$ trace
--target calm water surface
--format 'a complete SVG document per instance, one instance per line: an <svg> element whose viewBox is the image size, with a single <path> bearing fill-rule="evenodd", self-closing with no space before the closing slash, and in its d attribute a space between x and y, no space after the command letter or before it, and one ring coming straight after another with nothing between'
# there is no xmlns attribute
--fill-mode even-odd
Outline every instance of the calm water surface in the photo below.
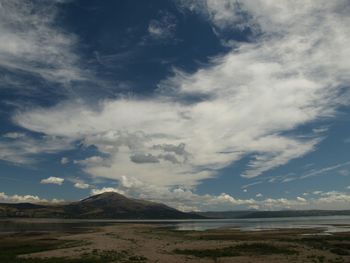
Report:
<svg viewBox="0 0 350 263"><path fill-rule="evenodd" d="M304 217L249 219L196 220L81 220L59 219L0 219L0 233L19 232L36 232L59 231L80 232L88 229L94 227L110 225L119 223L139 223L156 224L178 230L190 230L201 231L209 229L226 228L233 228L245 231L270 230L276 229L297 228L321 228L325 233L342 232L346 232L350 231L350 216L329 216L325 217Z"/></svg>

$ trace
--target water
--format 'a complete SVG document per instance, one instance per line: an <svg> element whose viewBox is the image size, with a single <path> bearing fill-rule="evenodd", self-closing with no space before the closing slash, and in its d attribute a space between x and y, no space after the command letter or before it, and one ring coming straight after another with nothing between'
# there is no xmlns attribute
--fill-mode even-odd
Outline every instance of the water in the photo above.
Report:
<svg viewBox="0 0 350 263"><path fill-rule="evenodd" d="M27 232L80 232L87 231L93 227L104 226L109 224L105 222L83 220L79 220L57 219L0 219L0 233Z"/></svg>
<svg viewBox="0 0 350 263"><path fill-rule="evenodd" d="M114 224L130 223L155 224L165 227L182 231L187 230L202 231L210 229L226 228L237 229L244 231L258 231L278 229L299 228L308 229L313 228L322 229L324 233L345 232L350 232L350 216L328 216L324 217L304 217L249 219L230 219L190 220L81 220L59 219L0 219L0 233L19 232L51 232L55 231L62 232L79 232L88 230L94 227L104 226Z"/></svg>
<svg viewBox="0 0 350 263"><path fill-rule="evenodd" d="M244 231L258 231L280 229L294 229L298 228L305 229L322 229L325 233L344 232L350 232L350 216L326 216L324 217L299 217L277 218L242 219L209 220L209 221L184 222L178 223L175 227L176 230L189 230L202 231L210 229L226 228L233 229L238 229Z"/></svg>

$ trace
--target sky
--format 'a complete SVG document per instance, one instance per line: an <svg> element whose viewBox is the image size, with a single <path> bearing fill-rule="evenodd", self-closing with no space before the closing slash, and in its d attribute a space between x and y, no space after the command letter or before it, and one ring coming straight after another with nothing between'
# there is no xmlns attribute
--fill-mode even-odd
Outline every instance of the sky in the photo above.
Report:
<svg viewBox="0 0 350 263"><path fill-rule="evenodd" d="M78 200L94 194L112 191L131 197L161 202L184 211L206 211L254 209L265 210L294 209L350 209L350 73L350 2L346 0L327 1L221 0L30 0L0 1L0 202L54 202Z"/></svg>

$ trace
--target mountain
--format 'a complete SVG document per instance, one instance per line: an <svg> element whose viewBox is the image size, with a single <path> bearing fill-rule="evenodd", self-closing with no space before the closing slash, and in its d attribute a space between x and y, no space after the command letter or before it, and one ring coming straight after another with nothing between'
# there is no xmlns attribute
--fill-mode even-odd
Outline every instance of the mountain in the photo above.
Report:
<svg viewBox="0 0 350 263"><path fill-rule="evenodd" d="M33 204L29 203L7 204L0 204L0 217L15 217L38 218L66 218L89 219L198 219L203 217L197 214L185 213L160 203L128 198L120 194L112 192L101 193L87 198L80 201L62 204Z"/></svg>
<svg viewBox="0 0 350 263"><path fill-rule="evenodd" d="M339 216L346 215L346 216L350 215L350 210L285 210L281 211L223 211L213 212L215 211L209 212L195 212L199 215L207 218L218 219L234 219L255 218L269 218L292 217L299 217L322 216L333 216L337 215Z"/></svg>
<svg viewBox="0 0 350 263"><path fill-rule="evenodd" d="M247 215L248 215L253 212L252 211L248 211L242 210L244 211L217 211L199 212L194 212L197 214L203 216L207 218L214 219L229 219L242 218Z"/></svg>

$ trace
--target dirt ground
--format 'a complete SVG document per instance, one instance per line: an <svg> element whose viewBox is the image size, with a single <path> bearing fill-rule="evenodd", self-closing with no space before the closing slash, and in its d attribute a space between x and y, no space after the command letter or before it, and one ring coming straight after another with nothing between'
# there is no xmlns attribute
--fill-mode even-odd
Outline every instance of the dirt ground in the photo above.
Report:
<svg viewBox="0 0 350 263"><path fill-rule="evenodd" d="M39 259L55 258L80 259L87 255L94 255L95 261L80 261L84 262L158 262L162 263L197 262L235 262L270 263L277 262L281 263L285 262L342 263L350 262L350 232L330 235L322 235L319 229L285 229L269 231L244 232L236 229L222 229L202 231L175 231L158 225L144 224L117 224L110 226L102 227L80 233L49 233L32 235L28 234L24 237L16 237L30 239L33 243L42 240L61 240L71 245L62 246L58 248L50 248L50 250L26 254L18 256L24 259L35 258ZM124 256L118 257L99 257L104 252L129 255L126 260ZM3 241L7 238L15 238L13 234L11 237L0 236Z"/></svg>

